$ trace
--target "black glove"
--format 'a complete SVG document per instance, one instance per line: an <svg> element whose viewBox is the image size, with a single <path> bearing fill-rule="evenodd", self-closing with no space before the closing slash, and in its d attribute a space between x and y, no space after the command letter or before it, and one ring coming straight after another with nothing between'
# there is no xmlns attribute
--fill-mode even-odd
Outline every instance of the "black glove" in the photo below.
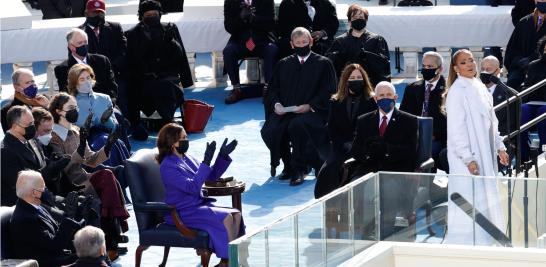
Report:
<svg viewBox="0 0 546 267"><path fill-rule="evenodd" d="M523 57L525 58L521 58L518 62L518 66L522 69L526 69L530 62L530 58L528 57Z"/></svg>
<svg viewBox="0 0 546 267"><path fill-rule="evenodd" d="M370 153L371 156L376 159L383 159L387 151L387 145L383 139L379 138L374 139L369 142L368 149Z"/></svg>
<svg viewBox="0 0 546 267"><path fill-rule="evenodd" d="M65 211L65 216L71 219L75 219L77 210L78 210L78 201L79 195L78 197L78 192L74 191L72 191L68 193L66 198L65 199L65 206L64 213Z"/></svg>
<svg viewBox="0 0 546 267"><path fill-rule="evenodd" d="M353 144L352 141L347 142L343 143L343 144L342 148L344 153L349 153L351 151L352 145Z"/></svg>
<svg viewBox="0 0 546 267"><path fill-rule="evenodd" d="M241 8L240 17L244 22L248 23L252 22L252 21L254 17L255 8L251 6L250 6L243 2L241 5Z"/></svg>
<svg viewBox="0 0 546 267"><path fill-rule="evenodd" d="M101 124L102 124L106 123L113 113L113 107L110 107L104 111L101 116L100 120Z"/></svg>
<svg viewBox="0 0 546 267"><path fill-rule="evenodd" d="M113 144L118 140L121 135L121 127L117 126L116 126L113 132L109 135L105 145L104 148L105 153L106 153L108 156L110 152Z"/></svg>
<svg viewBox="0 0 546 267"><path fill-rule="evenodd" d="M77 149L77 153L83 158L85 155L85 150L87 146L87 139L89 136L89 128L90 130L93 114L94 113L90 112L85 121L84 125L80 128L79 133L80 141L79 145Z"/></svg>
<svg viewBox="0 0 546 267"><path fill-rule="evenodd" d="M228 158L228 155L232 153L236 147L238 143L237 140L234 140L227 144L228 139L226 138L225 138L221 147L218 155L223 158Z"/></svg>
<svg viewBox="0 0 546 267"><path fill-rule="evenodd" d="M209 166L212 160L214 153L216 149L216 143L217 142L213 141L210 143L207 142L207 144L206 149L204 157L203 163Z"/></svg>
<svg viewBox="0 0 546 267"><path fill-rule="evenodd" d="M51 158L49 162L46 167L49 173L52 174L59 173L67 166L71 159L71 155L65 154L63 154L53 153Z"/></svg>

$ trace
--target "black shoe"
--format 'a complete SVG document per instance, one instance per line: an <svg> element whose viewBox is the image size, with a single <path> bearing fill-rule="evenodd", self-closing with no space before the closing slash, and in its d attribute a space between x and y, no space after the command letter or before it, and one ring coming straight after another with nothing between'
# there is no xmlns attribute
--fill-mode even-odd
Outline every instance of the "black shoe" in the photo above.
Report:
<svg viewBox="0 0 546 267"><path fill-rule="evenodd" d="M292 178L291 178L290 182L290 186L294 186L301 185L304 181L304 179L306 175L300 172L296 172Z"/></svg>
<svg viewBox="0 0 546 267"><path fill-rule="evenodd" d="M271 177L275 177L276 175L276 167L272 166L271 165L270 173Z"/></svg>
<svg viewBox="0 0 546 267"><path fill-rule="evenodd" d="M124 255L128 253L128 251L127 247L119 247L118 246L117 251L119 255Z"/></svg>
<svg viewBox="0 0 546 267"><path fill-rule="evenodd" d="M283 170L279 176L279 180L287 180L291 178L291 172L290 170L285 168L284 170L283 168Z"/></svg>
<svg viewBox="0 0 546 267"><path fill-rule="evenodd" d="M379 3L377 4L382 5L387 5L388 4L387 0L379 0Z"/></svg>
<svg viewBox="0 0 546 267"><path fill-rule="evenodd" d="M225 104L233 104L243 99L243 95L241 90L240 87L234 87L229 95L225 99Z"/></svg>
<svg viewBox="0 0 546 267"><path fill-rule="evenodd" d="M124 235L119 235L116 239L117 243L128 243L129 241L129 240L128 236Z"/></svg>

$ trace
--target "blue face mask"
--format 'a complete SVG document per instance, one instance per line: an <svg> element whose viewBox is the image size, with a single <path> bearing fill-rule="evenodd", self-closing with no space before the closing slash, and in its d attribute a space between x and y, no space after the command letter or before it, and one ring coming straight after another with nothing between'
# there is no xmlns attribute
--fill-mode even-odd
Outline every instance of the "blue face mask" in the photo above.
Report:
<svg viewBox="0 0 546 267"><path fill-rule="evenodd" d="M536 5L537 10L541 13L545 14L546 12L546 2L537 2Z"/></svg>
<svg viewBox="0 0 546 267"><path fill-rule="evenodd" d="M35 84L31 84L23 90L24 94L28 97L31 98L35 98L37 94L38 89L36 85Z"/></svg>
<svg viewBox="0 0 546 267"><path fill-rule="evenodd" d="M377 103L378 107L386 113L388 113L393 109L395 105L395 101L394 99L384 98L377 101Z"/></svg>

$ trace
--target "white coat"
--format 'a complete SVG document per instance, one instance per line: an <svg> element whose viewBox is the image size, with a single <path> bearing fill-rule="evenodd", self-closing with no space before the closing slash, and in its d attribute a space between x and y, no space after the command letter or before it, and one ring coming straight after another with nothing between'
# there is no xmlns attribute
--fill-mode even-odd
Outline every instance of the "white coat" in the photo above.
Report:
<svg viewBox="0 0 546 267"><path fill-rule="evenodd" d="M491 178L473 178L472 174L468 171L467 164L473 161L477 162L480 176L494 176L498 174L497 161L498 149L506 150L498 130L498 122L493 107L493 101L484 84L480 80L475 78L471 79L459 76L449 89L446 102L447 120L447 145L450 174L468 175L466 176L450 176L448 188L449 196L456 192L460 194L503 232L506 230L501 206L499 191L497 185L497 179ZM495 243L493 238L476 223L475 230L475 241L473 238L474 224L472 219L454 203L450 199L448 203L448 230L445 242L450 244L485 245L490 245Z"/></svg>

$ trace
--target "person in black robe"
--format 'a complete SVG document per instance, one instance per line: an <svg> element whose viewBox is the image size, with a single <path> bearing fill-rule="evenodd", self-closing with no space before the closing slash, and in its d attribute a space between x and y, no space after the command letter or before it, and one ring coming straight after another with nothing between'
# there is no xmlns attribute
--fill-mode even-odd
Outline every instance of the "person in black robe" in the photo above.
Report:
<svg viewBox="0 0 546 267"><path fill-rule="evenodd" d="M431 51L423 54L422 67L421 73L424 78L406 86L404 93L403 99L400 106L400 110L407 112L416 116L429 117L433 117L432 152L432 158L438 163L440 151L447 147L447 118L441 111L441 106L443 102L443 95L445 91L445 80L442 74L443 70L443 60L441 54Z"/></svg>
<svg viewBox="0 0 546 267"><path fill-rule="evenodd" d="M308 29L312 34L314 44L312 49L316 54L324 55L331 45L339 26L339 21L337 17L336 8L334 4L328 0L283 0L279 6L277 26L277 33L279 37L277 44L279 48L279 57L283 58L292 54L292 50L290 44L292 31L297 27L303 27Z"/></svg>
<svg viewBox="0 0 546 267"><path fill-rule="evenodd" d="M194 84L185 49L177 26L172 23L161 23L161 5L158 1L148 0L140 3L138 13L140 22L126 32L128 50L127 55L130 75L128 85L131 91L129 98L129 113L128 118L133 130L132 137L137 140L147 140L148 134L140 123L140 113L141 109L148 117L156 110L161 117L161 126L173 121L175 111L184 103L183 87L187 88Z"/></svg>
<svg viewBox="0 0 546 267"><path fill-rule="evenodd" d="M339 187L341 179L340 173L342 164L350 157L349 152L354 138L356 121L359 116L375 110L377 106L373 98L373 91L370 82L364 69L359 64L351 64L346 66L342 73L336 94L333 95L330 101L330 107L327 128L331 147L329 156L322 166L318 175L314 190L315 198L319 198L329 193Z"/></svg>
<svg viewBox="0 0 546 267"><path fill-rule="evenodd" d="M532 12L535 8L535 0L515 0L514 6L511 11L512 22L515 27L519 21L524 17Z"/></svg>
<svg viewBox="0 0 546 267"><path fill-rule="evenodd" d="M274 0L224 0L224 28L232 35L223 51L224 59L224 66L229 76L233 89L230 94L225 100L225 104L232 104L246 97L241 89L239 75L239 60L251 56L256 56L264 60L263 66L265 83L263 91L266 91L275 64L277 60L277 55L278 49L275 43L275 37L274 32L275 23Z"/></svg>
<svg viewBox="0 0 546 267"><path fill-rule="evenodd" d="M363 66L367 73L373 86L382 81L390 81L391 74L390 71L390 62L389 51L387 43L383 37L365 29L369 15L368 10L357 4L353 4L348 8L347 17L351 28L348 32L336 38L331 47L326 54L332 61L336 69L336 73L339 75L345 66L350 63L357 63Z"/></svg>
<svg viewBox="0 0 546 267"><path fill-rule="evenodd" d="M262 138L271 152L271 162L272 176L279 163L281 150L286 148L287 140L291 145L293 153L288 152L290 157L289 162L285 162L285 174L289 174L291 185L298 185L302 183L305 176L308 172L307 168L310 163L306 154L309 143L315 152L323 160L327 157L328 151L327 133L325 128L328 112L328 100L336 85L336 76L331 62L326 58L311 51L313 40L309 31L301 26L293 30L291 43L296 53L279 61L275 68L269 89L264 102L267 116L265 123L261 131Z"/></svg>
<svg viewBox="0 0 546 267"><path fill-rule="evenodd" d="M546 2L537 2L534 12L522 18L517 24L510 38L506 48L504 63L508 71L508 78L507 85L517 90L520 90L525 78L525 74L529 63L538 58L535 52L537 42L541 37L546 35Z"/></svg>

